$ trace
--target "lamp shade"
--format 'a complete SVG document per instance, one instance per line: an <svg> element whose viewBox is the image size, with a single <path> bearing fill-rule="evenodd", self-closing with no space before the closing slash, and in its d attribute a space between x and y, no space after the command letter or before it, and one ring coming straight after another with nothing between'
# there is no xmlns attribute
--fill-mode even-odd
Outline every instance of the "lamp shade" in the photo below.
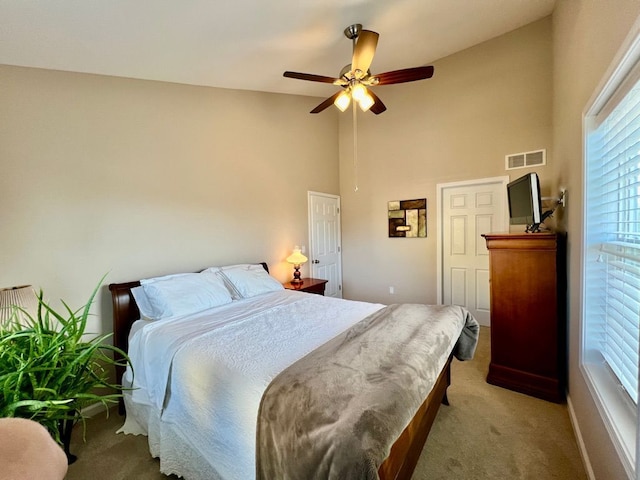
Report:
<svg viewBox="0 0 640 480"><path fill-rule="evenodd" d="M371 96L370 94L366 93L358 102L359 105L362 111L365 112L369 110L373 105L375 102Z"/></svg>
<svg viewBox="0 0 640 480"><path fill-rule="evenodd" d="M344 112L346 110L350 103L350 96L348 92L346 91L342 91L335 100L334 103L340 110L340 111Z"/></svg>
<svg viewBox="0 0 640 480"><path fill-rule="evenodd" d="M27 317L17 308L20 308L27 312L29 315L34 316L37 311L38 301L34 290L31 284L0 289L0 325L4 325L13 319L24 325Z"/></svg>
<svg viewBox="0 0 640 480"><path fill-rule="evenodd" d="M352 96L356 101L360 102L364 97L368 95L366 87L360 83L357 83L353 86L352 91Z"/></svg>
<svg viewBox="0 0 640 480"><path fill-rule="evenodd" d="M299 265L303 264L308 261L307 257L302 254L300 249L297 245L293 251L293 253L285 260L289 263L295 265Z"/></svg>

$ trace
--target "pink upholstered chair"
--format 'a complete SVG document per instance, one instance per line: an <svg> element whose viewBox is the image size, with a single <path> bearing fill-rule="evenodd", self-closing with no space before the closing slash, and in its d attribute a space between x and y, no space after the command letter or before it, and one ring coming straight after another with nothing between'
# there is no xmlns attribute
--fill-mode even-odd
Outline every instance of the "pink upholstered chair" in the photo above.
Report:
<svg viewBox="0 0 640 480"><path fill-rule="evenodd" d="M34 421L18 418L0 418L0 480L63 480L68 468L66 455L63 450L52 438L46 428Z"/></svg>

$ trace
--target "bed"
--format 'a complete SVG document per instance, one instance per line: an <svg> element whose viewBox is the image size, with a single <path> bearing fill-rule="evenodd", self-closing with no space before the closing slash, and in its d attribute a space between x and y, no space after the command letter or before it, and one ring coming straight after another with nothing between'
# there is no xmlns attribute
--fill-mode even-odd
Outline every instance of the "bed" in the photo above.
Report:
<svg viewBox="0 0 640 480"><path fill-rule="evenodd" d="M272 392L288 390L287 376L298 366L315 381L323 376L313 369L317 360L310 360L329 346L356 342L354 330L374 330L363 324L386 325L387 310L401 319L404 311L401 307L391 312L393 306L349 301L282 289L268 273L268 266L263 264L204 269L221 277L231 293L231 301L207 310L155 320L144 320L133 294L145 287L145 280L109 285L113 302L114 344L130 354L136 375L117 366L117 377L135 389L125 390L124 403L127 415L122 432L148 435L151 455L160 458L162 472L180 475L188 479L281 478L346 478L332 464L307 467L300 457L300 446L289 449L290 439L277 443L280 434L295 431L294 438L317 438L316 433L299 433L296 422L290 425L282 421L288 415L290 421L311 412L305 404L297 414L280 415L278 422L268 421L277 409L296 412ZM380 452L370 455L367 448L366 471L359 478L401 479L411 477L440 404L447 403L446 391L449 384L452 355L465 360L473 355L479 324L461 307L408 306L413 310L430 308L428 315L453 332L445 342L440 331L434 344L441 345L437 362L429 366L434 372L419 392L420 397L406 420L393 420L392 439ZM240 290L247 285L228 280L235 274L250 275L269 282L269 288L254 295ZM370 338L365 343L375 351L380 340ZM329 434L330 450L341 443ZM299 468L287 473L280 470L283 465ZM319 431L326 431L326 420L321 420ZM384 381L384 376L373 375L375 383ZM214 365L209 365L211 355L219 357ZM413 378L403 383L422 384ZM364 436L368 442L373 435L368 431ZM332 385L339 390L345 390L348 386ZM326 451L318 461L325 463ZM392 385L401 383L394 377ZM336 375L330 373L332 384Z"/></svg>

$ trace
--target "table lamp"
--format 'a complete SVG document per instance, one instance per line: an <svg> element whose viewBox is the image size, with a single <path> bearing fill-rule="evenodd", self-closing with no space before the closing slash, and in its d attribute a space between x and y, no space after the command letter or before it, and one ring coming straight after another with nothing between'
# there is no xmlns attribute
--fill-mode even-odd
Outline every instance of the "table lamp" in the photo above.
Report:
<svg viewBox="0 0 640 480"><path fill-rule="evenodd" d="M0 288L0 325L4 325L13 320L23 325L27 325L27 316L25 312L33 317L37 313L38 301L35 291L31 285L24 285L6 288Z"/></svg>
<svg viewBox="0 0 640 480"><path fill-rule="evenodd" d="M293 280L291 280L290 284L298 285L303 283L299 270L302 264L308 261L307 257L302 254L299 246L296 246L294 249L292 254L288 257L287 257L286 261L294 266L294 276Z"/></svg>

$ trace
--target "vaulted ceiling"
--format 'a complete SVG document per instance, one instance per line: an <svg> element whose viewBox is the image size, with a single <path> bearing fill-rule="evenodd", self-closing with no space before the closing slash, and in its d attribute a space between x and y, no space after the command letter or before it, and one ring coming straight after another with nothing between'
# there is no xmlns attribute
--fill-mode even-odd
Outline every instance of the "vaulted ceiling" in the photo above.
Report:
<svg viewBox="0 0 640 480"><path fill-rule="evenodd" d="M330 85L283 78L282 74L286 69L335 77L351 59L352 43L342 34L345 28L357 22L381 35L371 69L375 73L429 64L438 59L500 35L551 14L556 0L264 0L55 0L7 0L0 3L0 63L5 64L228 88L320 96L331 94L336 88Z"/></svg>

